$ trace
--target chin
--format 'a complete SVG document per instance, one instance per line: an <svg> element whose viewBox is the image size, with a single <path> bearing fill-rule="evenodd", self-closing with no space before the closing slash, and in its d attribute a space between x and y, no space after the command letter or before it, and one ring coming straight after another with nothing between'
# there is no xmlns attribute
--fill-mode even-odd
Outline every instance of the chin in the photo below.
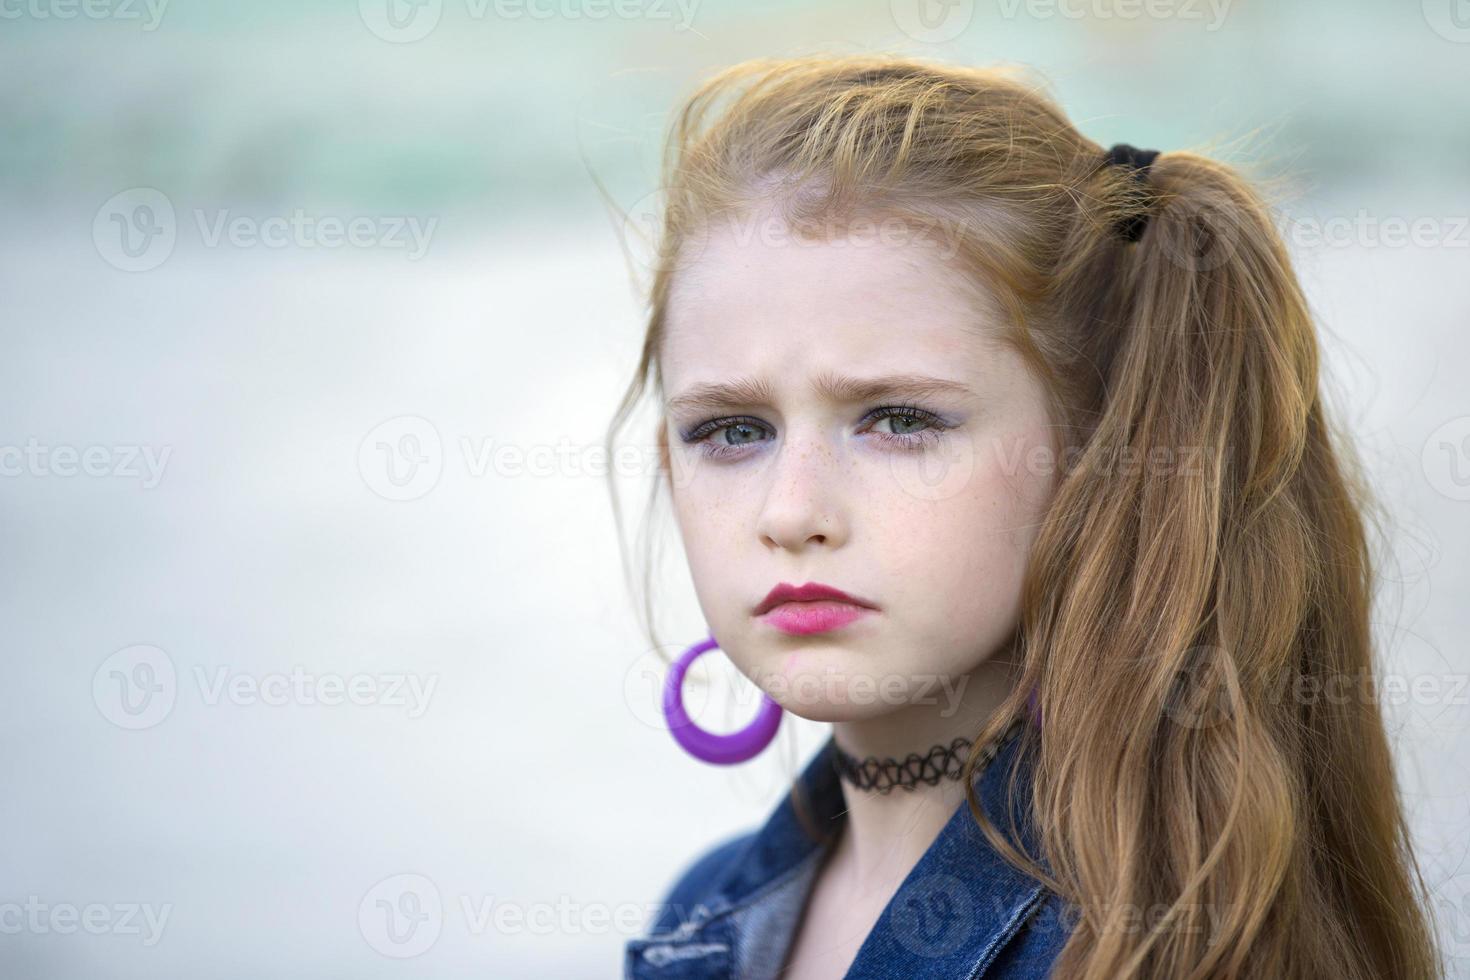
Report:
<svg viewBox="0 0 1470 980"><path fill-rule="evenodd" d="M892 708L879 705L857 705L824 701L798 700L787 698L784 702L777 699L786 712L809 721L821 723L856 722L887 714Z"/></svg>
<svg viewBox="0 0 1470 980"><path fill-rule="evenodd" d="M843 722L863 720L884 715L902 707L907 703L911 686L903 672L877 665L870 659L837 645L821 648L802 646L772 654L763 671L762 689L785 710L805 719L818 722Z"/></svg>

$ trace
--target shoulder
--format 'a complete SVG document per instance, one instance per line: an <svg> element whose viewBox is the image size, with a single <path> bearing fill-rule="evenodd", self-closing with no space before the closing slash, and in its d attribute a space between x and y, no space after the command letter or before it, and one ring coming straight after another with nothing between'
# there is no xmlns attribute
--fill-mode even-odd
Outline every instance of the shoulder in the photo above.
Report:
<svg viewBox="0 0 1470 980"><path fill-rule="evenodd" d="M729 837L710 847L683 866L674 879L673 885L666 890L656 910L656 916L651 931L656 934L672 931L690 918L695 907L702 904L708 907L719 894L728 871L738 865L740 855L756 835L756 831L748 831Z"/></svg>

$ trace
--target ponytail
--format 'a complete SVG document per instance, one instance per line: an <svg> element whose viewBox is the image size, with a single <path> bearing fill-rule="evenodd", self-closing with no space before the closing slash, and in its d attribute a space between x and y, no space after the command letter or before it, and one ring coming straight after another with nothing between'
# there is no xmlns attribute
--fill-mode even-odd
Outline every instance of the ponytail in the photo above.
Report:
<svg viewBox="0 0 1470 980"><path fill-rule="evenodd" d="M1098 414L1074 470L1061 486L1033 557L1025 624L1042 714L1068 718L1039 738L1041 825L1081 899L1075 938L1058 962L1058 977L1436 977L1421 881L1396 793L1390 749L1375 699L1335 704L1292 696L1333 679L1366 677L1372 670L1369 552L1359 511L1367 494L1341 467L1319 392L1319 351L1307 306L1263 201L1228 167L1192 153L1166 153L1154 160L1143 196L1111 167L1098 172L1103 218L1146 221L1134 244L1109 220L1093 220L1058 295L1065 314L1099 329L1093 348L1107 368ZM1113 466L1121 450L1142 466Z"/></svg>

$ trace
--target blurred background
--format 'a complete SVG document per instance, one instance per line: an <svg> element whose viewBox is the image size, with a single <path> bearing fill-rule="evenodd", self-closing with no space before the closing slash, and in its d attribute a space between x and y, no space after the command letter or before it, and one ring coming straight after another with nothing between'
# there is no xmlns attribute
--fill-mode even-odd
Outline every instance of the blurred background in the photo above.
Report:
<svg viewBox="0 0 1470 980"><path fill-rule="evenodd" d="M861 0L774 3L725 0L256 0L0 0L0 590L4 676L0 689L0 976L34 978L610 977L675 873L711 843L762 823L826 730L788 717L776 749L732 771L697 764L663 732L656 699L664 662L706 634L667 510L656 516L658 650L641 633L624 582L599 445L642 342L637 230L655 218L661 134L678 99L715 68L753 56L883 50L962 62L1031 64L1083 130L1102 144L1208 149L1268 180L1322 331L1331 396L1391 514L1378 613L1385 673L1401 681L1386 705L1408 807L1456 976L1470 976L1470 692L1465 637L1470 627L1470 3L1266 2L1259 0ZM755 712L749 685L706 656L688 690L697 720L728 731ZM653 475L644 412L618 484L634 519ZM632 219L609 211L597 182Z"/></svg>

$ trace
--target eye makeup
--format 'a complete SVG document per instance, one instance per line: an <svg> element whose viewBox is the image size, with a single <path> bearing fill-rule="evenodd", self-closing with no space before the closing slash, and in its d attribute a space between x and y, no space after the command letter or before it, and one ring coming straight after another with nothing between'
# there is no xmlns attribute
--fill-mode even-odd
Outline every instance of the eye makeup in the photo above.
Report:
<svg viewBox="0 0 1470 980"><path fill-rule="evenodd" d="M885 447L904 452L920 452L938 443L943 432L956 427L936 413L912 403L879 407L869 412L859 424L859 432L866 425L874 426L888 419L890 429L903 428L900 432L871 430L871 434ZM683 442L694 447L707 458L732 460L752 455L753 451L746 448L774 440L775 430L762 420L749 416L730 416L710 419L681 434ZM769 438L731 443L729 433L769 433ZM923 426L915 432L908 428L914 425ZM727 433L721 440L719 433Z"/></svg>

